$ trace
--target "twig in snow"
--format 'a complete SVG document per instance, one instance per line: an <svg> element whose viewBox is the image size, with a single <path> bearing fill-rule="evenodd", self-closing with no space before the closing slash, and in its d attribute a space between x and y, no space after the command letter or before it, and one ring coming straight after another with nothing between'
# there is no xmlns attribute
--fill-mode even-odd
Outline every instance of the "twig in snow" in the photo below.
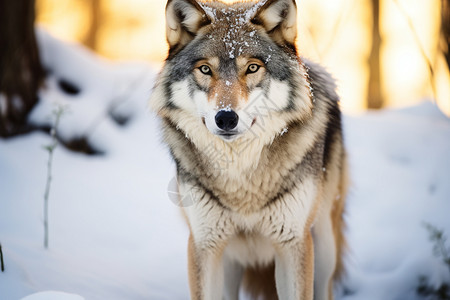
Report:
<svg viewBox="0 0 450 300"><path fill-rule="evenodd" d="M4 272L5 268L4 266L4 262L2 248L1 243L0 246L0 266L1 272Z"/></svg>
<svg viewBox="0 0 450 300"><path fill-rule="evenodd" d="M53 114L55 118L55 121L50 133L51 135L51 143L44 147L49 153L47 164L47 178L44 196L44 247L48 250L48 242L49 238L48 229L49 228L48 223L49 215L48 211L50 191L52 179L52 172L53 154L58 144L56 132L59 125L60 119L63 114L66 110L66 108L62 106L59 106L54 109Z"/></svg>

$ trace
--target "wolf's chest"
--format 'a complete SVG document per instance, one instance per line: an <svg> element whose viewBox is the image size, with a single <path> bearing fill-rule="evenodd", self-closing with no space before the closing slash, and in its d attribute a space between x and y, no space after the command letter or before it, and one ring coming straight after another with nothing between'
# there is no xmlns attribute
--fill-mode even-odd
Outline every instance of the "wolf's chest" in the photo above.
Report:
<svg viewBox="0 0 450 300"><path fill-rule="evenodd" d="M272 243L269 239L257 234L241 234L232 238L226 246L224 254L226 258L237 262L241 265L254 267L259 266L265 266L271 263L275 256L275 250Z"/></svg>
<svg viewBox="0 0 450 300"><path fill-rule="evenodd" d="M194 196L197 200L193 205L185 208L191 229L196 237L204 242L206 248L220 241L229 241L231 253L238 253L248 258L246 261L251 264L262 261L267 262L271 260L274 251L269 247L271 244L288 242L295 237L302 236L308 219L314 208L314 201L317 190L314 180L310 178L304 180L302 185L298 186L290 192L266 206L250 214L243 214L225 207L216 199L212 198L211 195L200 190ZM253 258L254 249L261 249L257 252L263 256Z"/></svg>

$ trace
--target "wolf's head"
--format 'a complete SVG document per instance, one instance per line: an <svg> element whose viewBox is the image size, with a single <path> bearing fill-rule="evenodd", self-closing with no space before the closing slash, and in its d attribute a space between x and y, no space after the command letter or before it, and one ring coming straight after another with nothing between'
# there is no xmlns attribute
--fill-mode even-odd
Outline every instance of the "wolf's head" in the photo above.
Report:
<svg viewBox="0 0 450 300"><path fill-rule="evenodd" d="M155 85L151 101L152 108L185 133L186 137L203 136L233 143L240 139L248 140L257 137L266 144L285 131L290 122L301 121L310 116L312 106L305 69L297 55L295 45L297 30L297 14L295 0L263 0L259 2L242 2L229 5L217 1L201 2L194 0L169 0L166 7L166 30L167 40L170 47L168 57Z"/></svg>

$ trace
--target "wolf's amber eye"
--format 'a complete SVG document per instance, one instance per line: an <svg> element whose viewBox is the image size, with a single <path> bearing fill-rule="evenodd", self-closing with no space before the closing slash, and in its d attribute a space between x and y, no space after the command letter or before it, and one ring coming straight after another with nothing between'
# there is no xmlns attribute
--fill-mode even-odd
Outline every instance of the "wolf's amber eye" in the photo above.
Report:
<svg viewBox="0 0 450 300"><path fill-rule="evenodd" d="M255 73L260 69L260 66L256 64L250 64L248 67L247 72L246 70L246 74L250 74Z"/></svg>
<svg viewBox="0 0 450 300"><path fill-rule="evenodd" d="M210 67L206 65L203 65L199 67L199 69L203 74L208 75L212 75L212 72Z"/></svg>

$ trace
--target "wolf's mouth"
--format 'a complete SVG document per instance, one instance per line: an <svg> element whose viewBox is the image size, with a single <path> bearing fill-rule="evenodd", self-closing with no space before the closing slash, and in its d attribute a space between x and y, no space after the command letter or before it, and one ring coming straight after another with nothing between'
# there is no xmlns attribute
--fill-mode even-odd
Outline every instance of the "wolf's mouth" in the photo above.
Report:
<svg viewBox="0 0 450 300"><path fill-rule="evenodd" d="M225 130L218 128L214 128L213 130L209 130L207 123L208 123L206 117L202 116L204 117L201 117L201 121L208 130L213 134L227 141L231 141L239 137L239 136L245 132L245 129L244 132L237 129L239 128L235 128L231 130ZM250 129L257 121L257 117L254 117L250 124L244 125L246 129Z"/></svg>
<svg viewBox="0 0 450 300"><path fill-rule="evenodd" d="M228 140L233 138L237 136L238 134L238 132L224 132L217 134L223 138Z"/></svg>

